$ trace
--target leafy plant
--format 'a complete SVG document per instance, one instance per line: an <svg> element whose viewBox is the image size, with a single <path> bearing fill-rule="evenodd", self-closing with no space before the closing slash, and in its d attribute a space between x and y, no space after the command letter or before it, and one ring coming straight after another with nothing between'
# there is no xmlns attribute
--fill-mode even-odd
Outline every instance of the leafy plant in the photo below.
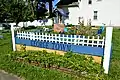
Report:
<svg viewBox="0 0 120 80"><path fill-rule="evenodd" d="M103 70L100 65L101 64L98 64L94 62L93 63L93 58L91 57L87 57L87 58L83 55L75 54L74 52L74 54L71 52L66 53L64 56L60 55L58 55L55 53L48 53L48 52L44 50L42 51L36 52L30 51L22 52L18 52L10 55L12 55L11 57L15 60L20 59L21 57L22 61L27 62L33 65L42 67L47 68L56 67L57 69L62 68L64 68L69 69L78 73L81 74L81 72L85 72L84 71L88 73L86 74L98 74L102 72L103 72Z"/></svg>

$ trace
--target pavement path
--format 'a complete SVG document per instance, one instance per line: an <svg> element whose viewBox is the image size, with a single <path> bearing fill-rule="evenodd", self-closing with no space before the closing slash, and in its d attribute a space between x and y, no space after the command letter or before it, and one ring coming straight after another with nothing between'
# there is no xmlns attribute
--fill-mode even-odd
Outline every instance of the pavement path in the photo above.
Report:
<svg viewBox="0 0 120 80"><path fill-rule="evenodd" d="M0 71L0 80L19 80L21 79L17 77L9 74L3 71Z"/></svg>

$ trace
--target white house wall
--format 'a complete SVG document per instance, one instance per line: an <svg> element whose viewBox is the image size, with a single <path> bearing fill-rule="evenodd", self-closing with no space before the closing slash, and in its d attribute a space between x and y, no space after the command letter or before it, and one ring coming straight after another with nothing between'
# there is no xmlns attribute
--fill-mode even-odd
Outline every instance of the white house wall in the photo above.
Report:
<svg viewBox="0 0 120 80"><path fill-rule="evenodd" d="M79 7L70 7L69 9L68 7L69 13L69 20L70 21L66 20L65 23L68 21L70 25L71 24L78 25L79 21L78 21L80 13L80 11Z"/></svg>
<svg viewBox="0 0 120 80"><path fill-rule="evenodd" d="M99 1L95 0L92 0L92 4L88 4L88 0L81 0L80 5L79 3L80 12L76 12L77 14L79 13L79 16L84 18L85 22L85 26L87 24L87 20L90 19L92 20L92 25L101 25L103 23L107 25L108 26L111 20L112 25L115 26L120 26L120 0L103 0ZM98 18L97 20L93 20L94 11L98 11ZM74 13L73 15L75 15Z"/></svg>

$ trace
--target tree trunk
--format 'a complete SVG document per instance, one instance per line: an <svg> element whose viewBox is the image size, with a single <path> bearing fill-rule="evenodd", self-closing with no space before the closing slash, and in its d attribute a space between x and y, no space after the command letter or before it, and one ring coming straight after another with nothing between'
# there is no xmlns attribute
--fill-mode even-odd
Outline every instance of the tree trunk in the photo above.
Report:
<svg viewBox="0 0 120 80"><path fill-rule="evenodd" d="M53 8L52 4L52 0L49 2L49 13L51 17L52 15L52 8Z"/></svg>
<svg viewBox="0 0 120 80"><path fill-rule="evenodd" d="M52 18L52 26L54 26L54 18Z"/></svg>

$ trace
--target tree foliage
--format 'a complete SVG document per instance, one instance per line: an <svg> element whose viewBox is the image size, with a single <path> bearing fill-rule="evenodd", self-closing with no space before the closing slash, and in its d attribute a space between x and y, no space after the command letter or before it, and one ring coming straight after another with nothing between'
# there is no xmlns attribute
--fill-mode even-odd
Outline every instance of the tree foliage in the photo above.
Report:
<svg viewBox="0 0 120 80"><path fill-rule="evenodd" d="M8 0L0 0L0 22L4 22L7 17L9 13L7 13L8 10L10 5L8 5Z"/></svg>
<svg viewBox="0 0 120 80"><path fill-rule="evenodd" d="M20 21L29 21L27 20L33 21L35 17L33 12L32 9L30 2L28 2L21 0L13 0L12 5L11 3L10 9L8 13L10 13L10 19L14 21L14 23L15 21L17 25ZM26 3L27 3L27 4L26 5Z"/></svg>
<svg viewBox="0 0 120 80"><path fill-rule="evenodd" d="M47 13L47 8L46 10L45 5L40 5L42 4L38 1L40 0L0 0L0 22L5 21L5 19L9 20L16 23L16 25L20 22L31 21L31 22L36 19L42 19L46 18L47 15L48 17L49 13ZM52 4L51 2L51 6L49 5L51 8L48 8L51 10L49 10L51 13L52 15ZM39 5L42 6L42 8L41 6L38 10ZM52 1L47 1L50 2Z"/></svg>
<svg viewBox="0 0 120 80"><path fill-rule="evenodd" d="M5 19L11 20L11 21L16 23L17 24L22 21L33 21L36 17L34 13L34 11L32 7L31 2L30 0L24 1L26 0L0 0L0 15L1 21Z"/></svg>

